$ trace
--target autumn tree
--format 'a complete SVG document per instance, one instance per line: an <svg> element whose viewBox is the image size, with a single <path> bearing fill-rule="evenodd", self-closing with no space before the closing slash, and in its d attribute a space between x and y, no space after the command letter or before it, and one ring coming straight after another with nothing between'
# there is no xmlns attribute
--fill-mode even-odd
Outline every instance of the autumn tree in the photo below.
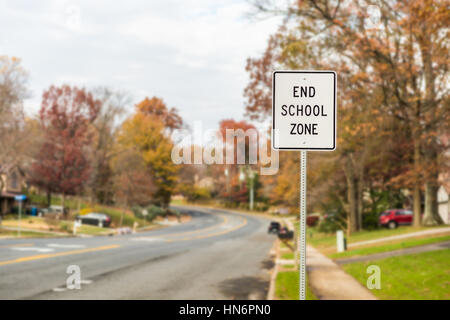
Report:
<svg viewBox="0 0 450 320"><path fill-rule="evenodd" d="M31 172L31 182L47 192L49 205L51 193L59 193L62 197L62 204L64 208L66 195L79 194L89 177L90 167L86 154L90 142L91 134L89 130L89 125L97 117L101 102L93 97L92 93L80 88L64 85L60 87L52 86L43 93L41 108L39 114L41 126L44 133L44 141L39 152L33 162Z"/></svg>
<svg viewBox="0 0 450 320"><path fill-rule="evenodd" d="M28 78L27 72L21 67L21 60L15 57L0 56L0 176L12 167L19 165L23 162L23 152L27 146L27 137L26 133L23 129L24 123L24 116L22 103L24 98L26 98L28 93L26 85ZM2 189L3 181L0 177L0 190Z"/></svg>
<svg viewBox="0 0 450 320"><path fill-rule="evenodd" d="M181 129L183 126L183 121L176 108L168 108L167 106L161 98L155 97L150 98L146 97L145 99L140 102L136 105L137 111L141 113L149 116L153 116L161 121L165 127L171 132L176 129Z"/></svg>
<svg viewBox="0 0 450 320"><path fill-rule="evenodd" d="M266 54L261 60L249 61L248 67L253 75L249 93L258 94L257 86L266 82L268 68L258 67L264 59L288 67L299 60L313 68L321 69L332 68L338 71L340 81L344 79L345 86L340 85L339 91L346 94L340 96L348 106L348 111L365 101L368 106L375 101L385 120L392 118L401 124L401 129L409 133L412 147L411 166L406 170L398 170L404 181L404 185L413 189L414 205L414 225L420 224L421 198L421 186L425 183L426 196L425 223L430 224L439 222L436 207L437 174L440 170L440 158L445 147L439 143L439 137L449 120L448 103L448 89L445 84L448 80L448 45L445 41L448 36L449 11L445 1L376 1L354 1L312 0L297 2L283 11L289 22L273 40L278 45L272 45L275 55ZM274 12L271 2L261 1L256 4L260 12ZM249 112L267 105L251 103L258 100L251 98L248 105ZM349 182L355 179L351 171L352 161L347 161ZM365 116L370 117L377 107L372 104ZM359 152L353 163L359 163L364 154ZM371 123L365 121L364 131L371 127ZM365 137L370 141L373 134Z"/></svg>
<svg viewBox="0 0 450 320"><path fill-rule="evenodd" d="M111 187L113 178L112 159L116 154L116 150L114 149L116 133L120 125L119 121L124 113L124 108L128 101L127 95L122 92L114 91L108 88L97 88L93 91L94 97L100 101L100 105L97 117L91 124L93 131L91 150L89 154L89 159L91 163L91 172L89 182L89 186L92 199L100 203L107 203L112 201L113 191Z"/></svg>
<svg viewBox="0 0 450 320"><path fill-rule="evenodd" d="M145 206L149 204L153 198L153 195L156 190L152 177L139 150L135 147L131 146L127 146L120 144L116 144L115 148L116 154L112 161L112 169L115 174L112 180L112 185L109 185L110 190L114 192L116 205L117 204L121 205L123 209L119 224L120 228L123 223L123 218L127 209L133 206Z"/></svg>
<svg viewBox="0 0 450 320"><path fill-rule="evenodd" d="M124 122L118 134L118 143L124 148L134 148L140 155L148 171L151 175L156 190L153 194L152 203L165 207L169 206L171 196L175 189L178 169L172 161L171 157L171 153L173 145L171 139L165 132L166 127L159 117L154 115L141 112L139 106L134 115Z"/></svg>

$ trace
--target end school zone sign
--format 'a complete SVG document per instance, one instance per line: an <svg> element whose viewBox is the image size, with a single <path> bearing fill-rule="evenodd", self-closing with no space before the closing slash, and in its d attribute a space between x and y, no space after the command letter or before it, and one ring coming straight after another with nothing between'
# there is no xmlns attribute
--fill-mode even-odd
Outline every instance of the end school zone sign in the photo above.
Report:
<svg viewBox="0 0 450 320"><path fill-rule="evenodd" d="M337 77L335 71L274 71L273 76L272 90L273 96L273 114L272 145L273 149L282 150L300 150L331 151L336 149L336 87Z"/></svg>

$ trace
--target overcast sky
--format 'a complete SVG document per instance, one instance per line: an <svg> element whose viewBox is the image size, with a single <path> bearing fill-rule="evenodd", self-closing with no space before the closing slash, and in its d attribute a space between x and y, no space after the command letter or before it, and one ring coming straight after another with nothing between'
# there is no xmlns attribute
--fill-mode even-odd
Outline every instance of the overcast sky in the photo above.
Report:
<svg viewBox="0 0 450 320"><path fill-rule="evenodd" d="M263 52L270 34L275 32L280 21L276 18L261 20L249 19L250 4L244 0L221 0L83 1L31 1L18 0L8 1L0 0L0 54L21 57L24 68L29 72L29 86L32 97L25 102L26 111L30 114L38 111L42 90L53 84L59 85L65 83L87 87L106 86L128 92L134 104L146 96L157 96L163 98L169 106L178 108L183 118L191 125L196 120L202 120L206 127L216 127L220 119L229 118L242 119L244 112L243 90L249 80L245 70L246 58L258 56Z"/></svg>

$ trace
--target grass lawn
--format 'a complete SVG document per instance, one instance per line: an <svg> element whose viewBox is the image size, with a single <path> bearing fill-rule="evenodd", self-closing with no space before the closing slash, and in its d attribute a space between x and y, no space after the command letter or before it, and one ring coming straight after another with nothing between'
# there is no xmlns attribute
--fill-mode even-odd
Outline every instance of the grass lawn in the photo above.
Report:
<svg viewBox="0 0 450 320"><path fill-rule="evenodd" d="M59 236L50 233L52 231L57 232L67 233L67 235L71 235L73 231L73 221L65 220L48 219L40 217L28 216L24 215L21 220L20 226L25 229L34 229L37 231L49 231L49 233L36 232L25 230L20 233L25 234L27 233L29 237L38 237ZM101 235L110 233L113 231L108 228L102 228L91 225L82 225L77 231L78 234L97 235ZM2 225L9 227L18 228L18 221L16 216L9 215L7 219L3 220ZM13 234L18 232L16 231L10 230Z"/></svg>
<svg viewBox="0 0 450 320"><path fill-rule="evenodd" d="M299 300L299 275L298 271L285 271L283 272L279 272L277 275L275 287L275 294L278 299L283 300ZM307 285L306 299L309 300L318 300L311 291Z"/></svg>
<svg viewBox="0 0 450 320"><path fill-rule="evenodd" d="M284 259L289 260L294 259L294 253L290 252L286 252L288 253L282 253L281 255L281 259Z"/></svg>
<svg viewBox="0 0 450 320"><path fill-rule="evenodd" d="M403 226L396 229L391 230L386 228L376 230L368 231L361 231L353 233L348 239L347 237L347 243L352 243L356 242L376 239L380 238L404 234L429 229L434 227L421 227ZM319 249L324 249L329 248L336 247L336 234L322 233L317 231L317 228L307 228L307 239L308 243Z"/></svg>
<svg viewBox="0 0 450 320"><path fill-rule="evenodd" d="M374 295L381 299L406 300L406 299L417 300L433 299L450 300L450 250L439 250L430 252L393 257L373 261L353 263L347 265L343 265L344 270L353 276L365 286L368 276L366 269L370 264L378 265L381 270L381 290L371 290Z"/></svg>
<svg viewBox="0 0 450 320"><path fill-rule="evenodd" d="M19 238L42 238L61 237L55 234L38 232L26 231L21 231L21 237ZM0 238L3 237L17 237L18 233L17 231L12 230L8 230L0 228Z"/></svg>
<svg viewBox="0 0 450 320"><path fill-rule="evenodd" d="M397 242L381 245L355 249L339 253L333 253L328 255L329 257L334 258L344 258L348 257L361 256L390 251L408 248L418 246L447 241L450 241L450 235L443 236L415 239L417 238L405 239Z"/></svg>
<svg viewBox="0 0 450 320"><path fill-rule="evenodd" d="M124 209L109 206L92 204L84 201L80 201L80 209L85 209L89 208L93 210L93 212L99 212L107 214L111 217L113 227L119 226L122 213ZM126 210L123 219L122 226L131 227L133 226L134 222L138 222L139 226L144 226L144 220L135 217L133 213L129 210ZM65 201L65 206L72 211L73 214L77 214L78 203L78 199L75 197L67 197ZM45 195L30 194L29 196L32 203L36 203L42 205L40 206L46 207L47 199ZM51 205L61 205L61 197L54 195L51 198ZM145 224L149 224L148 220Z"/></svg>

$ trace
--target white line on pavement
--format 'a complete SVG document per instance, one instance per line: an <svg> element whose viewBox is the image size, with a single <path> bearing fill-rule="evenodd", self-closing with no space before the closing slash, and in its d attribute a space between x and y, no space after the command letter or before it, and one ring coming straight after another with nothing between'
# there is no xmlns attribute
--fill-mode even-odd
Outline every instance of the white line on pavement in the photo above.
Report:
<svg viewBox="0 0 450 320"><path fill-rule="evenodd" d="M83 245L66 244L58 244L52 243L47 245L48 247L57 248L84 248L87 246Z"/></svg>
<svg viewBox="0 0 450 320"><path fill-rule="evenodd" d="M34 251L44 253L51 252L55 250L51 248L33 247L14 247L9 249L20 251Z"/></svg>

